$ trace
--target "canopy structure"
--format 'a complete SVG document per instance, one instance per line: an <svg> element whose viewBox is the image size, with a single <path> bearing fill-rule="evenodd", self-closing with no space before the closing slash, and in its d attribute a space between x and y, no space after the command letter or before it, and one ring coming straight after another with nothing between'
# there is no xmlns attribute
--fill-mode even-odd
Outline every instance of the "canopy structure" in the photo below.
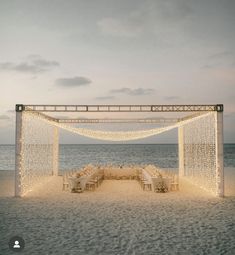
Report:
<svg viewBox="0 0 235 255"><path fill-rule="evenodd" d="M21 196L32 188L34 182L44 178L50 174L58 175L58 130L61 129L83 136L95 139L116 142L136 140L158 135L176 128L178 129L179 156L179 170L180 176L189 178L196 184L212 192L218 196L223 196L223 105L219 104L215 105L28 105L16 104L16 175L15 196ZM87 128L81 125L88 124L94 127L96 123L104 125L111 123L120 125L131 124L137 124L156 125L158 126L139 130L116 131L104 130L98 128ZM90 113L97 114L108 114L109 118L69 118L59 117L57 113L84 113L87 117ZM132 117L126 118L112 118L117 114L127 114L131 115L142 114L148 114L147 118ZM160 117L156 118L156 113L173 114L185 114L181 116L166 118ZM206 174L208 179L204 181Z"/></svg>

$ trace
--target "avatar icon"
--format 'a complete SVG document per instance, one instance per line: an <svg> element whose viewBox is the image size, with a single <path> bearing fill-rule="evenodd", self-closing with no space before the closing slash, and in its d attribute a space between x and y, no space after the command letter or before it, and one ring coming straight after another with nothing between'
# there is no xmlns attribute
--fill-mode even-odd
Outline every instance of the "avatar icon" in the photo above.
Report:
<svg viewBox="0 0 235 255"><path fill-rule="evenodd" d="M20 248L19 241L16 240L14 245L13 248Z"/></svg>

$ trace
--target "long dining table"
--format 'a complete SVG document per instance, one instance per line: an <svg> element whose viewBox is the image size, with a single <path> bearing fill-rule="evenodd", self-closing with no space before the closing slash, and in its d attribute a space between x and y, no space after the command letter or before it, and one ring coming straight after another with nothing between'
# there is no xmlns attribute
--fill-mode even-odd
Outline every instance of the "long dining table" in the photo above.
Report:
<svg viewBox="0 0 235 255"><path fill-rule="evenodd" d="M157 171L151 171L144 169L142 169L142 174L145 179L150 182L152 187L151 188L152 191L154 191L154 187L156 184L157 183L163 180L163 181L167 187L168 191L170 190L171 180L169 177L164 177L166 176L160 177L159 176L159 175Z"/></svg>
<svg viewBox="0 0 235 255"><path fill-rule="evenodd" d="M97 169L92 169L92 170L89 174L85 173L81 176L79 177L75 176L77 175L76 173L69 177L68 177L70 184L71 189L76 188L77 184L79 183L82 190L85 190L86 186L86 185L90 180L94 179L97 175L99 170Z"/></svg>

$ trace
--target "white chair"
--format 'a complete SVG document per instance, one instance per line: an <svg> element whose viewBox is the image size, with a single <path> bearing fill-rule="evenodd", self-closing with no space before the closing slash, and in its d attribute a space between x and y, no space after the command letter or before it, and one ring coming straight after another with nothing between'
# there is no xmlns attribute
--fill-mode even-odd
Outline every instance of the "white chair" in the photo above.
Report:
<svg viewBox="0 0 235 255"><path fill-rule="evenodd" d="M152 182L148 180L143 180L142 183L143 190L146 190L147 187L147 190L151 191L152 189Z"/></svg>
<svg viewBox="0 0 235 255"><path fill-rule="evenodd" d="M66 173L63 175L63 190L68 190L69 186L68 177Z"/></svg>
<svg viewBox="0 0 235 255"><path fill-rule="evenodd" d="M171 191L175 191L179 190L179 186L178 175L176 175L174 174L172 178L172 181L170 185L170 189Z"/></svg>

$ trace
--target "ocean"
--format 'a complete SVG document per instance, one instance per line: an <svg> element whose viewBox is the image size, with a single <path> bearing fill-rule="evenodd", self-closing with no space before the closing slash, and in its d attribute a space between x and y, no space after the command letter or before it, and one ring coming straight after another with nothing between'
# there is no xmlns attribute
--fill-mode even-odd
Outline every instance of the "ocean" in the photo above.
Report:
<svg viewBox="0 0 235 255"><path fill-rule="evenodd" d="M64 144L60 145L59 152L60 156L59 169L62 171L81 167L89 163L98 164L137 164L154 164L164 168L178 168L178 148L177 144L94 144ZM14 170L15 164L14 145L0 145L0 170ZM235 167L235 144L224 144L224 167Z"/></svg>

